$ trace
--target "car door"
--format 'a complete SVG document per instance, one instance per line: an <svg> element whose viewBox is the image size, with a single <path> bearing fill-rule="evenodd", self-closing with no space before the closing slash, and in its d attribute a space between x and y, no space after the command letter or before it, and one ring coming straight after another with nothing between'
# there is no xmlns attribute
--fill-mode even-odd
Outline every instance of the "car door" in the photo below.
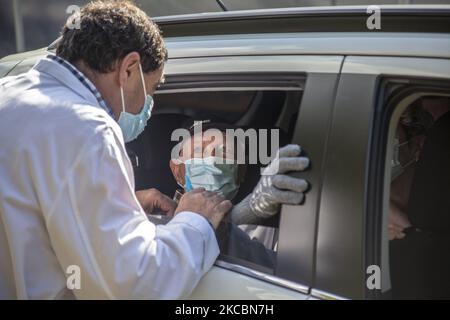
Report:
<svg viewBox="0 0 450 320"><path fill-rule="evenodd" d="M318 297L341 297L357 299L382 297L390 288L389 261L389 243L387 231L389 212L390 158L392 154L387 146L392 144L395 127L392 121L395 116L398 121L399 113L390 107L390 103L400 91L406 96L416 93L416 98L421 95L435 93L450 95L450 60L445 58L427 58L376 56L347 56L344 62L336 96L330 138L328 144L318 225L316 271L316 279L311 295ZM381 288L369 289L366 284L370 275L369 266L377 266L381 271ZM447 45L447 51L435 54L446 57L450 49Z"/></svg>
<svg viewBox="0 0 450 320"><path fill-rule="evenodd" d="M323 157L330 124L331 110L343 56L285 55L267 56L239 56L217 57L183 58L171 59L166 67L167 87L172 92L204 90L222 90L224 85L237 90L243 90L249 87L260 90L302 90L302 99L297 108L298 116L296 120L292 143L298 143L303 147L312 164L307 172L295 174L308 180L311 186L304 203L296 206L284 205L281 210L276 265L272 270L225 256L220 256L216 263L200 282L188 299L308 299L313 279L314 251L317 208L321 186L321 175L324 168ZM297 78L297 88L292 88L290 82Z"/></svg>

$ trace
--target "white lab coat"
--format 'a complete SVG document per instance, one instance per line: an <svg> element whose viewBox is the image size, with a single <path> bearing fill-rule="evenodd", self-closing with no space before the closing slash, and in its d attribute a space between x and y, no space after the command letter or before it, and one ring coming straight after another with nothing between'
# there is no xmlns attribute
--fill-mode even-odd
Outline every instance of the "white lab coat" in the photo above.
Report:
<svg viewBox="0 0 450 320"><path fill-rule="evenodd" d="M187 296L215 261L219 252L215 234L205 218L192 212L182 212L166 225L155 226L146 217L134 194L134 179L131 164L126 152L120 127L98 104L93 94L69 71L58 63L46 58L41 60L28 72L19 76L0 79L0 299L53 299L74 297L84 299L130 299L177 298ZM65 282L76 285L76 270L68 266L80 267L80 289L69 290Z"/></svg>

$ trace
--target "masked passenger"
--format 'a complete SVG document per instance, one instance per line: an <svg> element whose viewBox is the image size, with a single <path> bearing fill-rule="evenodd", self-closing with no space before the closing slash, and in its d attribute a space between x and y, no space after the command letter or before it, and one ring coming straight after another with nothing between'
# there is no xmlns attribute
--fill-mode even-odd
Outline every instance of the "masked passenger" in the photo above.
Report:
<svg viewBox="0 0 450 320"><path fill-rule="evenodd" d="M202 124L201 131L195 129L195 125L190 128L191 137L182 142L180 157L176 159L171 159L170 166L175 179L184 192L194 188L201 187L213 191L220 191L229 200L233 201L238 193L240 186L244 181L247 165L236 161L239 148L244 148L242 144L230 142L226 140L225 130L233 127L226 124L216 123ZM309 158L300 157L301 149L296 145L288 145L279 150L279 158L268 166L265 170L271 169L278 164L278 170L269 175L262 175L253 191L233 207L228 218L234 225L246 225L241 228L252 238L262 242L269 248L273 248L273 245L268 245L273 238L275 229L256 225L267 225L266 221L271 220L271 227L276 226L276 219L268 219L275 216L278 212L281 204L297 204L301 203L308 185L305 180L288 176L287 172L301 171L307 168L309 164Z"/></svg>
<svg viewBox="0 0 450 320"><path fill-rule="evenodd" d="M414 178L417 163L419 159L426 137L427 132L439 118L450 110L448 99L442 98L425 97L416 101L410 106L406 110L402 115L398 124L396 134L394 145L394 154L391 165L391 183L390 206L389 229L389 240L402 239L405 237L405 230L413 227L408 216L407 209L412 182Z"/></svg>
<svg viewBox="0 0 450 320"><path fill-rule="evenodd" d="M397 130L398 140L396 156L394 156L394 171L399 172L391 184L391 204L389 234L391 240L389 244L389 256L391 287L391 297L395 299L448 299L450 295L450 276L447 272L450 268L450 260L447 253L450 249L450 203L448 195L450 188L450 173L449 166L450 152L448 148L450 141L450 100L440 97L424 97L412 104L402 116Z"/></svg>

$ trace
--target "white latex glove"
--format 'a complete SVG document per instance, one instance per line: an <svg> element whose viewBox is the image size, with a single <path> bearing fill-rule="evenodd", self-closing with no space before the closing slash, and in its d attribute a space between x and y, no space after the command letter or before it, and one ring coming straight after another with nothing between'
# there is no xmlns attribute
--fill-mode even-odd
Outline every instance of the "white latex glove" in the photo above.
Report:
<svg viewBox="0 0 450 320"><path fill-rule="evenodd" d="M267 218L277 213L281 204L298 204L303 200L304 196L303 192L307 189L308 183L304 180L286 175L287 172L302 171L306 169L309 165L309 159L304 157L299 157L301 150L300 146L296 145L287 145L279 150L278 156L264 170L260 180L252 193L250 200L250 206L253 212L258 216L262 218Z"/></svg>
<svg viewBox="0 0 450 320"><path fill-rule="evenodd" d="M269 218L277 213L281 204L291 204L293 205L301 203L304 198L304 191L308 188L308 184L305 180L289 176L285 173L305 170L309 165L309 159L305 157L299 157L301 150L300 146L291 144L284 147L278 151L278 155L263 171L261 178L251 194L233 208L231 216L233 222L237 224L251 224L258 220Z"/></svg>

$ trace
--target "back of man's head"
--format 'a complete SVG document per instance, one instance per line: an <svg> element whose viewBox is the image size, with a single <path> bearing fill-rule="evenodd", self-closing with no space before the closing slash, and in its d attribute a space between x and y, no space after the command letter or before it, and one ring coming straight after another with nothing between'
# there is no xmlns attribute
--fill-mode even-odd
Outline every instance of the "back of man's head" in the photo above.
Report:
<svg viewBox="0 0 450 320"><path fill-rule="evenodd" d="M114 70L117 62L129 53L134 51L140 53L142 69L145 73L157 70L168 60L168 54L161 33L157 25L150 20L146 13L129 1L93 1L82 7L79 14L75 13L67 21L62 31L62 37L57 46L56 53L59 56L72 63L81 61L95 72L106 73Z"/></svg>

